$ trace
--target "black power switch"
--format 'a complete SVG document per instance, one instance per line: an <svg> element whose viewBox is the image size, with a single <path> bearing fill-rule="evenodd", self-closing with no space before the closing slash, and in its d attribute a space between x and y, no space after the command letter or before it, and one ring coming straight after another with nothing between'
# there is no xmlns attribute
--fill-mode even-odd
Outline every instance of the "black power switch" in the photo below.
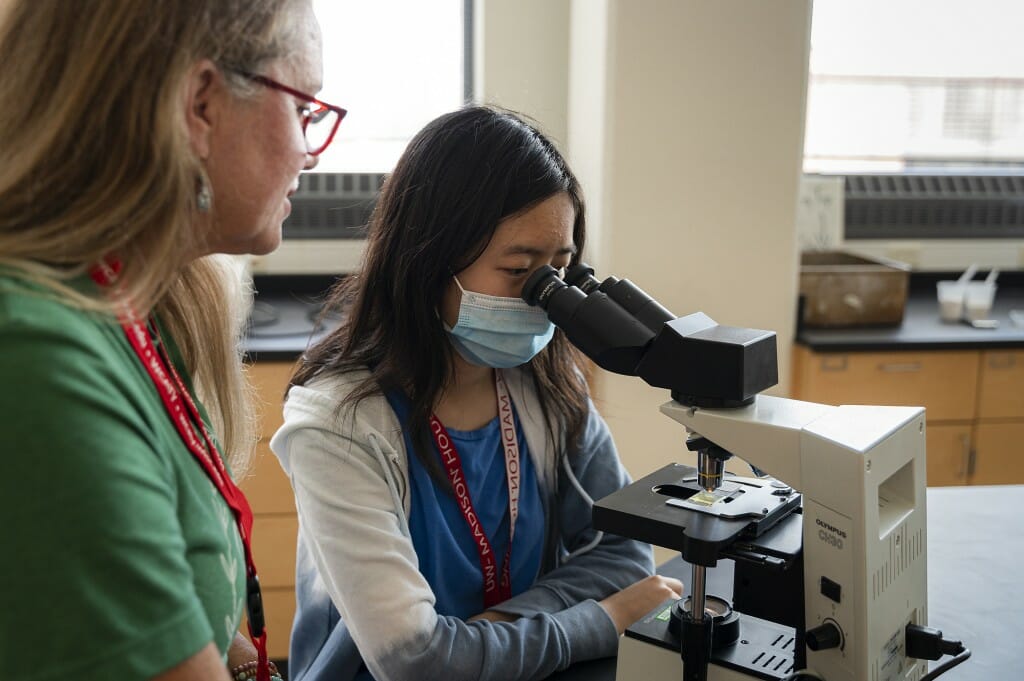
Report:
<svg viewBox="0 0 1024 681"><path fill-rule="evenodd" d="M822 576L820 582L820 590L822 594L836 603L841 603L841 586L835 582L826 577Z"/></svg>

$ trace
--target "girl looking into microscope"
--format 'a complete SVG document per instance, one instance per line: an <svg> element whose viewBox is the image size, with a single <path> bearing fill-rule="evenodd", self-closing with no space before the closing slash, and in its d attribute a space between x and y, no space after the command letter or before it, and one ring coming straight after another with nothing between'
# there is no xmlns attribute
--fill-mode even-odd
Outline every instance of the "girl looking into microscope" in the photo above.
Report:
<svg viewBox="0 0 1024 681"><path fill-rule="evenodd" d="M370 223L367 254L361 270L337 285L329 306L344 314L343 326L307 353L293 379L285 407L285 423L270 444L292 480L300 519L296 616L289 664L294 681L350 679L538 679L584 660L614 655L623 630L662 602L681 595L680 582L654 575L650 546L593 530L590 504L629 482L607 427L589 398L580 355L540 311L519 299L525 280L542 265L564 268L577 262L585 242L584 204L579 184L559 152L536 128L510 112L475 105L440 117L426 126L411 142L384 186Z"/></svg>

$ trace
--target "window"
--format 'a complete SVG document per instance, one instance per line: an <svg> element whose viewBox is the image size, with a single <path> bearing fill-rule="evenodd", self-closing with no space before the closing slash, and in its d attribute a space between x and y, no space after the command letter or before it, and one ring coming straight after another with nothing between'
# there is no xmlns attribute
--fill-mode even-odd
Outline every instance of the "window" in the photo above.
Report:
<svg viewBox="0 0 1024 681"><path fill-rule="evenodd" d="M1024 5L1018 0L974 0L967 2L920 0L814 0L804 162L805 173L939 172L1018 172L1024 168L1024 42L1019 34L1024 21Z"/></svg>
<svg viewBox="0 0 1024 681"><path fill-rule="evenodd" d="M411 137L433 117L457 108L468 99L468 33L470 0L373 0L369 2L339 2L335 0L313 0L324 37L324 85L321 98L344 107L349 111L332 146L322 155L316 173L377 173L390 171Z"/></svg>

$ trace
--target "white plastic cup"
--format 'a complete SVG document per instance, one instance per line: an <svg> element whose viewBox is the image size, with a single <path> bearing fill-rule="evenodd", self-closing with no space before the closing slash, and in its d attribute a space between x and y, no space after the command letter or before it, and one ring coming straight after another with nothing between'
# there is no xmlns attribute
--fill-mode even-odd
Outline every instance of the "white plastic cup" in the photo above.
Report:
<svg viewBox="0 0 1024 681"><path fill-rule="evenodd" d="M989 318L993 304L997 287L995 282L983 281L968 282L964 295L964 316L970 322Z"/></svg>
<svg viewBox="0 0 1024 681"><path fill-rule="evenodd" d="M947 322L959 322L963 313L967 286L959 281L953 280L937 281L937 294L940 311L940 318Z"/></svg>

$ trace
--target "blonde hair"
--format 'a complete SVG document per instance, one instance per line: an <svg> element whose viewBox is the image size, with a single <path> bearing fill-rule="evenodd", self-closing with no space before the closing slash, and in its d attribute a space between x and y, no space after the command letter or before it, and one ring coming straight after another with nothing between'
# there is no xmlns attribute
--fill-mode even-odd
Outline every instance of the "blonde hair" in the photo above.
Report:
<svg viewBox="0 0 1024 681"><path fill-rule="evenodd" d="M241 97L248 92L237 71L258 72L268 61L288 56L301 38L292 10L308 0L78 0L73 11L65 0L13 0L0 11L0 63L5 65L0 84L0 265L42 284L71 304L112 312L111 302L78 293L67 284L113 252L123 264L120 284L137 311L156 311L181 350L186 367L236 474L245 469L254 443L250 393L244 380L238 343L247 298L235 272L221 257L210 256L187 262L185 254L202 252L204 237L196 228L196 186L204 177L202 163L191 150L185 128L184 88L190 67L205 57L220 67Z"/></svg>

